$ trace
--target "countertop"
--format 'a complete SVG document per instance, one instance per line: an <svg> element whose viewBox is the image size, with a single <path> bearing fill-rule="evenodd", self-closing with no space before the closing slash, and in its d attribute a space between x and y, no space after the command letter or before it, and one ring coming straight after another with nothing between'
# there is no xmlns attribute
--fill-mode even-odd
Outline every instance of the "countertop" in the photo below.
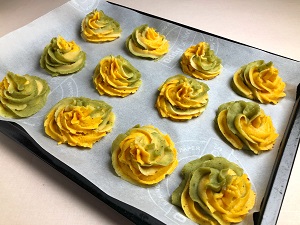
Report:
<svg viewBox="0 0 300 225"><path fill-rule="evenodd" d="M4 135L0 132L0 202L0 224L26 225L45 224L103 224L112 225L117 224L128 225L133 223L112 209L31 153ZM151 1L115 0L114 2L138 9L165 18L204 30L215 34L296 60L300 60L300 43L298 39L300 35L298 24L300 20L300 4L297 0L291 1L225 1L204 1L188 0L184 1L156 0ZM8 1L0 0L0 37L29 23L33 20L66 2L66 0L40 1L36 0L12 0ZM282 225L300 224L300 208L294 206L300 201L300 194L298 190L300 183L299 175L300 171L300 156L297 155L277 224ZM196 16L190 16L193 11ZM226 27L220 21L227 25Z"/></svg>

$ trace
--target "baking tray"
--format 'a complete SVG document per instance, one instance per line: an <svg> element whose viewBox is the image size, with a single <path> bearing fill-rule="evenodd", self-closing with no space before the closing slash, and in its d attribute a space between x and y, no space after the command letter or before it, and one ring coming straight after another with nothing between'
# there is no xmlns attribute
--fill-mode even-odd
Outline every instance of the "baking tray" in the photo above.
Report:
<svg viewBox="0 0 300 225"><path fill-rule="evenodd" d="M290 175L299 144L300 130L299 97L299 86L298 84L295 102L287 126L282 139L266 190L259 212L254 213L253 218L255 224L271 225L276 223ZM20 144L40 158L57 170L114 209L132 221L137 224L165 224L158 219L152 216L148 213L141 210L131 205L125 203L115 198L104 192L90 181L68 165L41 147L28 133L23 127L16 123L2 120L0 120L0 132L1 132ZM180 24L176 23L178 25L198 32L205 33L205 32ZM157 17L140 12L135 10L134 11L156 19ZM208 33L208 35L219 38L226 39ZM173 23L172 21L169 21L159 17L158 19ZM232 40L227 41L234 42Z"/></svg>
<svg viewBox="0 0 300 225"><path fill-rule="evenodd" d="M254 223L257 225L269 225L276 224L277 219L282 203L293 165L296 156L300 138L300 85L298 85L297 92L297 96L293 110L277 156L268 185L264 199L263 199L260 211L254 214ZM147 225L164 224L157 219L146 213L132 206L118 200L106 194L84 177L64 163L50 154L38 145L34 139L20 126L13 122L9 122L0 120L0 131L27 149L41 159L57 170L102 201L136 224Z"/></svg>

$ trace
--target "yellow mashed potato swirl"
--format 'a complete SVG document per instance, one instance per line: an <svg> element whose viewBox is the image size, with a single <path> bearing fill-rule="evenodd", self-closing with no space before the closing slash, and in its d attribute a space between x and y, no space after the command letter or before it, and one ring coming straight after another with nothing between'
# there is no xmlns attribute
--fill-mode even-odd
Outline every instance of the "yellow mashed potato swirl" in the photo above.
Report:
<svg viewBox="0 0 300 225"><path fill-rule="evenodd" d="M81 26L81 35L83 39L89 42L96 43L100 43L105 42L112 41L120 37L121 36L122 28L121 30L120 25L118 22L112 18L106 15L103 11L99 11L96 9L94 10L88 14L86 16L82 21Z"/></svg>
<svg viewBox="0 0 300 225"><path fill-rule="evenodd" d="M83 68L85 64L86 57L86 53L81 50L80 46L75 43L75 41L67 41L61 36L51 38L51 42L45 47L40 59L40 66L53 76L65 75L70 74L77 72Z"/></svg>
<svg viewBox="0 0 300 225"><path fill-rule="evenodd" d="M188 78L183 75L179 74L174 76L167 79L161 86L158 90L160 91L156 103L156 107L160 113L162 117L168 118L175 121L183 121L187 120L200 116L207 106L208 102L208 94L209 88L207 85L192 78Z"/></svg>
<svg viewBox="0 0 300 225"><path fill-rule="evenodd" d="M158 129L151 125L141 126L138 125L128 130L125 134L119 134L112 144L112 164L115 171L121 178L133 184L141 186L153 185L163 180L167 175L172 173L178 164L177 157L177 151L172 140L169 136L164 134Z"/></svg>
<svg viewBox="0 0 300 225"><path fill-rule="evenodd" d="M10 72L9 71L0 83L0 116L8 117L13 118L23 118L28 117L33 115L42 109L46 103L50 89L46 81L36 76L33 76L26 74L23 76Z"/></svg>
<svg viewBox="0 0 300 225"><path fill-rule="evenodd" d="M255 100L260 102L266 104L270 103L277 104L279 100L285 96L284 90L286 86L282 79L278 74L278 69L274 67L273 63L271 62L266 63L262 60L258 60L243 66L238 70L236 72L233 77L233 89L240 95L249 99Z"/></svg>
<svg viewBox="0 0 300 225"><path fill-rule="evenodd" d="M184 73L185 73L198 79L207 80L213 79L214 78L221 73L223 67L221 64L221 59L216 56L213 50L210 49L210 45L205 42L201 42L196 45L189 47L183 54L181 60L181 67Z"/></svg>
<svg viewBox="0 0 300 225"><path fill-rule="evenodd" d="M134 29L134 30L131 35L127 38L126 42L126 46L129 51L134 55L140 57L154 59L159 59L169 51L169 43L165 36L158 33L154 28L150 27L146 24L144 24Z"/></svg>
<svg viewBox="0 0 300 225"><path fill-rule="evenodd" d="M44 122L44 126L46 134L58 142L58 144L66 143L71 146L75 146L91 148L95 142L99 140L112 130L113 126L114 126L115 116L112 111L112 107L103 101L96 100L92 100L88 98L80 97L67 97L58 102L50 111L47 115Z"/></svg>
<svg viewBox="0 0 300 225"><path fill-rule="evenodd" d="M183 168L181 172L183 179L181 183L178 187L172 194L171 200L173 204L182 208L186 216L195 222L202 225L229 225L241 222L253 207L255 203L256 194L251 188L251 184L248 177L238 165L222 157L215 157L209 154L201 157L186 164Z"/></svg>
<svg viewBox="0 0 300 225"><path fill-rule="evenodd" d="M99 62L94 71L93 80L94 84L100 95L117 96L121 97L125 97L131 94L136 92L142 83L141 79L141 75L139 71L127 60L121 56L106 56Z"/></svg>
<svg viewBox="0 0 300 225"><path fill-rule="evenodd" d="M216 121L219 128L222 134L235 148L240 149L248 149L252 151L256 154L267 150L271 150L278 136L274 127L270 116L267 116L257 103L251 102L239 101L234 102L230 102L222 104L218 109Z"/></svg>

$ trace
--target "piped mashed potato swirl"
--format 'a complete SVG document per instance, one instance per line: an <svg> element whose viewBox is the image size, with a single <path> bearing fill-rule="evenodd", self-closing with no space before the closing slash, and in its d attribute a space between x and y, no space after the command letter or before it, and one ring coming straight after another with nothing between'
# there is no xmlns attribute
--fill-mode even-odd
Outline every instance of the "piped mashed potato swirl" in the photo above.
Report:
<svg viewBox="0 0 300 225"><path fill-rule="evenodd" d="M121 35L122 30L119 23L117 21L110 17L105 14L102 10L99 11L96 9L94 10L88 14L86 16L82 21L81 26L81 35L83 39L89 42L96 43L100 43L112 41L120 37Z"/></svg>
<svg viewBox="0 0 300 225"><path fill-rule="evenodd" d="M236 164L222 157L215 157L209 154L201 157L186 164L183 168L181 172L183 179L181 183L172 194L171 200L173 204L182 208L186 216L198 224L221 225L228 225L241 222L253 207L255 203L256 196L255 192L251 189L251 184L247 174L244 173L243 169Z"/></svg>
<svg viewBox="0 0 300 225"><path fill-rule="evenodd" d="M46 134L58 142L58 144L66 143L71 146L77 146L81 147L92 148L93 144L105 136L111 131L114 125L115 115L112 111L112 107L103 101L88 99L90 98L78 97L67 97L58 102L50 111L47 115L44 122L44 126Z"/></svg>
<svg viewBox="0 0 300 225"><path fill-rule="evenodd" d="M112 145L112 164L118 176L131 183L140 186L147 186L156 184L164 179L167 175L172 173L178 164L177 155L177 151L171 138L167 135L163 134L159 129L151 125L141 126L137 125L126 132L117 136Z"/></svg>
<svg viewBox="0 0 300 225"><path fill-rule="evenodd" d="M156 59L155 60L159 59L169 51L169 43L167 39L166 39L164 35L158 33L155 29L155 28L150 27L146 24L144 24L134 29L134 30L131 35L127 38L126 42L126 46L129 51L134 55L140 57L152 59Z"/></svg>
<svg viewBox="0 0 300 225"><path fill-rule="evenodd" d="M141 75L139 71L127 60L121 56L107 56L100 60L96 67L94 71L93 80L94 84L100 95L116 96L121 97L125 97L131 94L136 92L142 83L141 79Z"/></svg>
<svg viewBox="0 0 300 225"><path fill-rule="evenodd" d="M10 72L9 71L0 83L0 116L12 118L22 118L29 117L33 115L42 109L45 105L50 91L50 87L48 85L46 81L36 76L33 76L26 74L23 76Z"/></svg>
<svg viewBox="0 0 300 225"><path fill-rule="evenodd" d="M188 78L184 75L178 74L167 79L161 86L158 90L160 92L157 98L156 107L160 113L162 117L168 118L175 121L183 121L188 120L201 115L206 108L208 103L208 95L209 87L202 82L200 82L193 78Z"/></svg>
<svg viewBox="0 0 300 225"><path fill-rule="evenodd" d="M86 53L81 50L80 46L75 43L75 41L69 41L71 42L66 41L63 37L59 35L60 36L52 38L50 43L45 47L40 59L40 66L53 76L65 75L70 74L77 72L83 68L85 64L86 57Z"/></svg>
<svg viewBox="0 0 300 225"><path fill-rule="evenodd" d="M221 73L223 67L221 63L221 59L217 57L212 49L210 49L210 45L205 42L201 42L196 45L189 47L183 54L181 60L181 66L182 70L184 73L201 80L210 80L214 78Z"/></svg>
<svg viewBox="0 0 300 225"><path fill-rule="evenodd" d="M246 98L258 101L261 103L267 104L270 103L277 104L280 99L286 96L284 92L285 86L286 86L282 79L278 74L279 73L277 68L275 68L272 62L265 63L263 60L258 60L245 65L238 69L235 73L233 77L233 90L240 95Z"/></svg>
<svg viewBox="0 0 300 225"><path fill-rule="evenodd" d="M256 154L260 153L264 151L271 150L278 136L274 127L272 121L271 117L266 115L260 107L258 103L252 102L238 101L225 103L219 106L217 113L216 120L218 127L223 135L235 148L240 149L247 149L252 151Z"/></svg>

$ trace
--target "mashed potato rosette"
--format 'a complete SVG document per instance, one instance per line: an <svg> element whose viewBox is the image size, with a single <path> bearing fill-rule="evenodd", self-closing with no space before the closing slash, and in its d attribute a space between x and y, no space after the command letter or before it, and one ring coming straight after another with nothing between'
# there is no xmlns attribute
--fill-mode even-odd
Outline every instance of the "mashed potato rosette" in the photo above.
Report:
<svg viewBox="0 0 300 225"><path fill-rule="evenodd" d="M150 27L146 24L135 28L131 35L127 38L126 45L127 49L134 55L140 57L152 59L159 59L169 51L169 43L167 39L166 39L164 35L158 33L154 28Z"/></svg>
<svg viewBox="0 0 300 225"><path fill-rule="evenodd" d="M99 11L95 9L95 10L86 15L81 24L81 35L83 39L89 42L95 43L99 43L112 41L120 37L121 35L122 30L119 23L117 21L110 17L106 15L103 11Z"/></svg>
<svg viewBox="0 0 300 225"><path fill-rule="evenodd" d="M153 185L163 180L167 175L172 173L178 164L177 155L177 151L172 140L169 136L164 134L158 129L151 125L141 126L137 125L126 132L117 136L112 145L112 164L115 171L121 178L133 184L143 186Z"/></svg>
<svg viewBox="0 0 300 225"><path fill-rule="evenodd" d="M83 68L85 64L86 57L86 53L81 50L80 46L75 43L75 41L67 41L61 36L51 38L51 42L45 47L40 59L40 66L53 76L65 75L70 74L77 72Z"/></svg>
<svg viewBox="0 0 300 225"><path fill-rule="evenodd" d="M189 47L183 54L181 60L181 67L184 73L189 75L198 79L206 80L210 80L214 78L221 73L223 67L221 63L221 59L216 56L213 50L210 49L210 45L205 42L201 42L196 45Z"/></svg>
<svg viewBox="0 0 300 225"><path fill-rule="evenodd" d="M93 80L94 84L100 95L116 96L121 97L125 97L136 92L141 84L142 83L141 79L141 75L139 71L127 60L121 56L107 56L100 60L96 67L94 71Z"/></svg>
<svg viewBox="0 0 300 225"><path fill-rule="evenodd" d="M285 96L284 90L286 85L279 76L279 72L277 68L275 68L272 62L265 63L263 60L258 60L243 66L237 70L233 77L233 90L240 95L249 99L255 100L260 102L266 104L270 103L277 104L279 100Z"/></svg>
<svg viewBox="0 0 300 225"><path fill-rule="evenodd" d="M178 187L172 194L171 200L173 204L182 208L186 216L195 222L202 225L229 225L241 222L253 207L255 203L256 196L255 192L251 189L251 184L248 177L238 165L222 157L215 157L209 154L201 157L186 164L183 168L181 172L183 179L181 183Z"/></svg>
<svg viewBox="0 0 300 225"><path fill-rule="evenodd" d="M95 142L99 140L112 130L113 126L114 126L115 116L112 111L112 107L103 101L88 99L90 98L78 97L69 97L61 100L53 107L47 115L44 122L44 126L46 134L58 142L58 144L66 143L71 146L75 146L91 148Z"/></svg>
<svg viewBox="0 0 300 225"><path fill-rule="evenodd" d="M13 118L21 118L28 117L33 115L39 111L45 106L48 96L50 89L46 81L36 76L33 76L26 74L23 76L10 72L9 71L0 83L0 116L8 117Z"/></svg>
<svg viewBox="0 0 300 225"><path fill-rule="evenodd" d="M256 154L260 153L260 152L272 149L278 136L274 127L270 116L267 116L257 103L252 102L238 101L221 104L218 109L216 120L218 127L223 135L235 148L240 149L248 149L252 151Z"/></svg>
<svg viewBox="0 0 300 225"><path fill-rule="evenodd" d="M156 107L162 116L170 119L176 121L183 121L191 119L194 117L198 117L204 111L207 106L208 102L208 94L209 88L207 85L192 78L187 78L186 76L179 74L169 78L163 83L159 89L159 94L156 103Z"/></svg>

